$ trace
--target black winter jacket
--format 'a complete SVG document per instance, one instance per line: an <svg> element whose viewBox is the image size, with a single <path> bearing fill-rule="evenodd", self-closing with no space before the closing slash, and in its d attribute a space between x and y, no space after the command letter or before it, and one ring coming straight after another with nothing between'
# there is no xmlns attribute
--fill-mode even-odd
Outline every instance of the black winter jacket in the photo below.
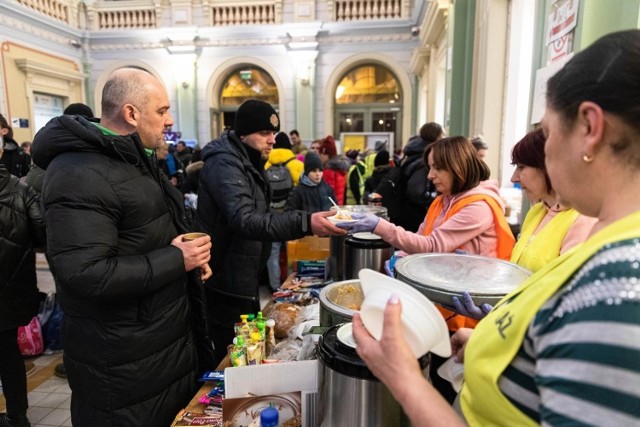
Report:
<svg viewBox="0 0 640 427"><path fill-rule="evenodd" d="M255 165L251 162L246 146L237 138L233 131L226 131L217 139L206 145L202 151L202 157L205 163L200 175L197 215L199 228L211 236L213 244L210 264L214 275L207 282L212 292L258 301L259 274L265 268L272 241L283 241L300 238L311 233L309 221L309 214L305 211L295 211L280 213L269 213L269 186L263 174L265 164Z"/></svg>
<svg viewBox="0 0 640 427"><path fill-rule="evenodd" d="M202 303L192 276L186 275L182 252L170 243L179 233L187 231L188 225L181 194L159 172L155 156L148 157L137 135L107 136L94 124L81 117L64 115L50 121L35 137L33 151L35 163L46 170L42 195L47 227L48 255L64 315L61 329L65 363L73 396L71 411L73 426L167 426L192 397L197 388L198 364L197 343L206 343L202 336L206 329L205 308L196 304L197 298Z"/></svg>
<svg viewBox="0 0 640 427"><path fill-rule="evenodd" d="M40 248L44 247L45 231L44 221L41 214L39 199L35 191L10 173L4 166L0 164L0 326L0 331L14 329L27 323L38 313L39 298L37 284L34 247Z"/></svg>
<svg viewBox="0 0 640 427"><path fill-rule="evenodd" d="M285 206L285 211L304 210L312 213L317 212L330 210L332 204L329 198L335 200L335 195L333 189L325 182L322 179L319 184L314 184L306 175L302 175L299 185L294 188L292 194L288 199Z"/></svg>
<svg viewBox="0 0 640 427"><path fill-rule="evenodd" d="M416 232L426 216L427 211L436 194L436 190L431 181L427 179L428 170L423 160L423 153L429 143L419 137L417 137L409 141L404 150L405 156L401 164L401 185L405 190L404 204L401 214L395 223L410 231Z"/></svg>

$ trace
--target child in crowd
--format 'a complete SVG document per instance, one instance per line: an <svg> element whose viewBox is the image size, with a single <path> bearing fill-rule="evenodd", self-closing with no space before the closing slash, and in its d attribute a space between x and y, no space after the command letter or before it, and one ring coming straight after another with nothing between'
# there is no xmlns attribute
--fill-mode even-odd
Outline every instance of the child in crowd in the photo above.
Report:
<svg viewBox="0 0 640 427"><path fill-rule="evenodd" d="M308 212L328 211L332 205L329 196L335 200L335 195L333 190L323 179L323 165L321 159L315 152L310 151L305 155L304 166L304 173L301 177L299 185L295 187L285 206L285 211L298 210L304 210Z"/></svg>

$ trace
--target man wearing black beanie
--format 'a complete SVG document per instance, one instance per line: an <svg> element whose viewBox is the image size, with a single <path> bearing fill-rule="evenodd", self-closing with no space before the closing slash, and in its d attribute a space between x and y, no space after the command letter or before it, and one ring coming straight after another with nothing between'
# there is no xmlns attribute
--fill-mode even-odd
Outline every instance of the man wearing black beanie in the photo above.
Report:
<svg viewBox="0 0 640 427"><path fill-rule="evenodd" d="M270 186L264 175L264 167L275 143L275 137L280 128L279 116L271 105L262 101L250 99L244 102L237 111L234 129L225 131L216 139L205 146L202 151L203 168L201 172L198 199L197 217L200 229L210 235L213 242L210 265L214 274L205 284L208 303L209 325L215 348L216 363L223 359L234 336L233 324L239 321L240 314L254 313L260 310L258 289L260 277L266 267L271 248L271 242L291 240L314 234L322 236L344 234L344 231L331 224L327 219L334 212L320 212L312 214L299 210L281 213L270 213Z"/></svg>

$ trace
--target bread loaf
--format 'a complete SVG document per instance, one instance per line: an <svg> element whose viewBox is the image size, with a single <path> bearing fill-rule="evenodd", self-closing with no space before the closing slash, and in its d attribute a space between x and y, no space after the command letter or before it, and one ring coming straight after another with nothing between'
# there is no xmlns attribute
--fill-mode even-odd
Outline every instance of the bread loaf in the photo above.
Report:
<svg viewBox="0 0 640 427"><path fill-rule="evenodd" d="M273 304L270 310L267 310L264 314L266 318L274 319L275 323L275 337L278 339L286 338L290 329L295 325L300 308L293 304L285 302Z"/></svg>

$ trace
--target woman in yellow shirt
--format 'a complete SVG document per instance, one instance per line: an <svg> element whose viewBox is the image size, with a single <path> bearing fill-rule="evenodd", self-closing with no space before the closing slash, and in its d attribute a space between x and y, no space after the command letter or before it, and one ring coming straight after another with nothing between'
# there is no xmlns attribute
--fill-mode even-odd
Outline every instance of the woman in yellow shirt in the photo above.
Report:
<svg viewBox="0 0 640 427"><path fill-rule="evenodd" d="M517 165L510 181L520 184L525 195L533 205L526 216L522 226L520 235L512 252L511 261L535 272L574 246L585 241L597 219L580 215L577 211L562 204L553 188L544 163L544 147L546 139L542 130L538 129L529 133L515 145L512 151L512 164Z"/></svg>
<svg viewBox="0 0 640 427"><path fill-rule="evenodd" d="M540 269L573 247L585 240L597 219L579 214L576 210L563 205L554 190L546 170L544 148L546 138L541 128L527 134L513 147L511 157L516 169L511 178L511 182L520 184L522 190L527 198L533 205L527 214L522 226L520 235L512 251L510 261L518 264L534 272ZM453 302L457 312L465 316L477 319L485 317L492 307L488 304L477 307L468 293L464 292L461 299L453 296Z"/></svg>

